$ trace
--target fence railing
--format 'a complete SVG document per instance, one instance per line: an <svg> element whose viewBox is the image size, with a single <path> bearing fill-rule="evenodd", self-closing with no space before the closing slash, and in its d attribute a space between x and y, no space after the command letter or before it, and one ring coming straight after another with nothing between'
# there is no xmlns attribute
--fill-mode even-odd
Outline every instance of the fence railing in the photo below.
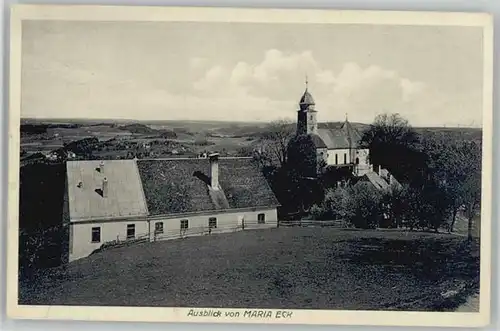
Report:
<svg viewBox="0 0 500 331"><path fill-rule="evenodd" d="M116 240L107 241L102 244L97 251L100 251L106 249L113 248L117 248L125 246L147 242L149 241L149 233L142 233L138 235L133 236L135 237L117 236Z"/></svg>
<svg viewBox="0 0 500 331"><path fill-rule="evenodd" d="M132 238L128 238L124 236L118 236L115 240L104 242L97 251L101 251L105 249L115 248L152 241L157 241L173 239L178 239L196 236L210 235L213 234L241 231L247 229L253 229L266 226L270 224L256 220L244 220L241 224L235 225L227 225L207 226L189 227L185 229L163 230L158 231L152 228L151 233L145 233L137 234Z"/></svg>
<svg viewBox="0 0 500 331"><path fill-rule="evenodd" d="M279 226L288 227L293 227L297 226L304 227L339 227L345 228L343 227L348 227L348 223L343 220L304 220L298 219L300 220L280 220L279 222Z"/></svg>

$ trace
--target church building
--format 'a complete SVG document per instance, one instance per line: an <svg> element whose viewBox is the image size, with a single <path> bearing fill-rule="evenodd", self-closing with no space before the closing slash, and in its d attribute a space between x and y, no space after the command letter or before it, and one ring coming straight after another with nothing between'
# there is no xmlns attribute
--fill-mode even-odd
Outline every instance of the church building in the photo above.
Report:
<svg viewBox="0 0 500 331"><path fill-rule="evenodd" d="M305 134L310 135L316 147L316 152L319 160L323 160L327 167L344 168L348 168L354 176L359 177L373 171L369 161L369 149L364 147L360 146L359 142L361 138L361 134L353 127L346 117L345 121L337 125L333 124L318 129L317 114L318 112L315 107L315 102L311 94L308 90L307 81L306 82L306 88L300 100L297 121L297 135L303 135Z"/></svg>

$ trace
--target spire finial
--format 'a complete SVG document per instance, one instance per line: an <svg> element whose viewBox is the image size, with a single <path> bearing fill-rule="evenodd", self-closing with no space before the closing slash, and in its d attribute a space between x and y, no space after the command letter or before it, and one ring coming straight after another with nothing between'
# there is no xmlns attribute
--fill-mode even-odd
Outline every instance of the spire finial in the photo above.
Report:
<svg viewBox="0 0 500 331"><path fill-rule="evenodd" d="M306 73L305 78L306 91L308 88L308 77Z"/></svg>
<svg viewBox="0 0 500 331"><path fill-rule="evenodd" d="M348 119L348 114L346 111L345 116L345 120L347 123Z"/></svg>

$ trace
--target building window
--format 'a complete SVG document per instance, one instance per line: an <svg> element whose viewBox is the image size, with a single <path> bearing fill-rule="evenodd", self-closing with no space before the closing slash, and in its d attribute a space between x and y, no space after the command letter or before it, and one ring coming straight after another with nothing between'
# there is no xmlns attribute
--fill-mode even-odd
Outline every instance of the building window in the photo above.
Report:
<svg viewBox="0 0 500 331"><path fill-rule="evenodd" d="M163 234L164 231L163 226L163 222L158 222L156 223L155 224L155 234Z"/></svg>
<svg viewBox="0 0 500 331"><path fill-rule="evenodd" d="M127 227L127 239L134 239L135 237L135 224L128 224Z"/></svg>
<svg viewBox="0 0 500 331"><path fill-rule="evenodd" d="M210 229L215 228L217 228L217 219L215 217L211 217L210 219L209 217L209 227Z"/></svg>
<svg viewBox="0 0 500 331"><path fill-rule="evenodd" d="M347 164L347 155L348 154L344 153L344 164Z"/></svg>
<svg viewBox="0 0 500 331"><path fill-rule="evenodd" d="M357 156L356 160L356 164L359 164L359 158Z"/></svg>
<svg viewBox="0 0 500 331"><path fill-rule="evenodd" d="M185 230L188 229L189 226L188 221L189 220L185 219L180 221L180 226L181 230Z"/></svg>
<svg viewBox="0 0 500 331"><path fill-rule="evenodd" d="M338 154L335 154L335 163L337 166L338 162Z"/></svg>
<svg viewBox="0 0 500 331"><path fill-rule="evenodd" d="M91 230L91 242L94 243L99 243L101 240L101 228L99 227L93 227Z"/></svg>
<svg viewBox="0 0 500 331"><path fill-rule="evenodd" d="M264 224L265 222L265 215L264 213L260 213L259 215L258 213L258 224Z"/></svg>

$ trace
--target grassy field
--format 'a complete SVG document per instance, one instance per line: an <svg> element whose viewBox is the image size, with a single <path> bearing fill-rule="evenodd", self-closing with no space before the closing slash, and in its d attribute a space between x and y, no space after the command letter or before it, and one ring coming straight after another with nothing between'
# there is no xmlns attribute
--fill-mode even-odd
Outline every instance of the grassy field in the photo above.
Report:
<svg viewBox="0 0 500 331"><path fill-rule="evenodd" d="M392 231L364 231L324 228L276 228L278 229L250 231L144 244L102 252L45 273L34 282L20 284L20 304L156 306L234 307L387 310L452 310L465 301L467 296L479 288L479 246L477 242L467 244L463 237L441 234ZM452 299L444 299L441 294L459 287L467 289Z"/></svg>

